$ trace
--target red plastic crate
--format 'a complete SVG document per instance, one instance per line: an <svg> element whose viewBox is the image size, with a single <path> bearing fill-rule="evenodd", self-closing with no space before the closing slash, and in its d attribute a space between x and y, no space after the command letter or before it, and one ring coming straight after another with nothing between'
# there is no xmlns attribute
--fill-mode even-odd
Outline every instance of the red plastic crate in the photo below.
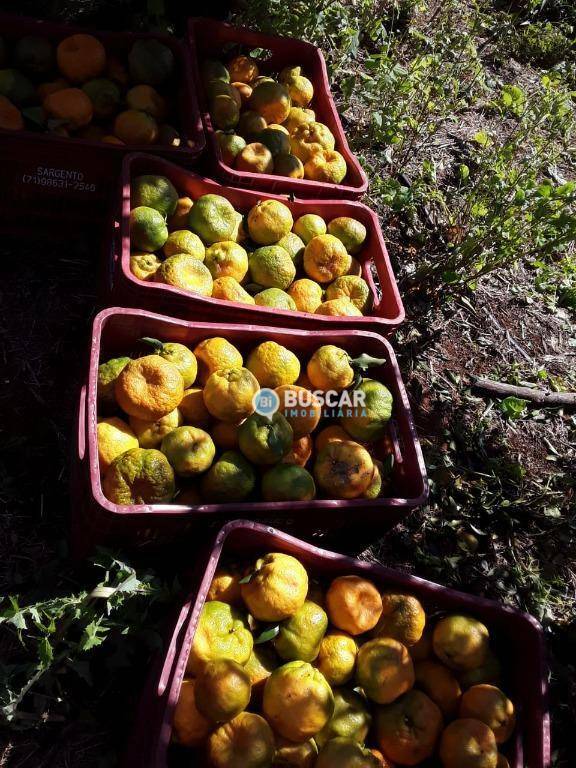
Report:
<svg viewBox="0 0 576 768"><path fill-rule="evenodd" d="M271 551L288 553L298 558L314 573L329 579L339 575L356 574L372 580L381 588L390 588L412 593L423 603L428 613L463 612L484 621L490 629L496 651L507 671L506 688L515 704L517 712L516 736L503 748L512 768L550 768L551 752L547 700L547 665L542 629L534 618L506 605L457 591L396 570L324 550L269 527L241 520L229 523L219 533L206 559L203 577L192 580L190 593L181 608L169 643L162 659L151 674L141 704L124 768L167 768L168 749L171 739L173 717L200 613L214 574L223 555L251 557Z"/></svg>
<svg viewBox="0 0 576 768"><path fill-rule="evenodd" d="M114 189L125 153L137 150L157 153L187 166L193 165L203 151L205 143L189 57L182 43L172 36L152 33L102 32L74 26L12 16L0 16L1 35L8 44L26 35L37 35L45 37L56 43L68 36L79 32L92 34L99 38L110 52L126 55L134 42L139 39L157 39L172 50L178 67L178 91L175 95L180 115L177 128L186 142L186 146L174 147L106 144L98 141L60 137L39 132L0 130L0 202L1 220L9 229L28 228L32 212L35 224L62 232L63 220L67 228L81 230L85 224L99 220L108 208L110 195Z"/></svg>
<svg viewBox="0 0 576 768"><path fill-rule="evenodd" d="M301 532L312 532L318 529L337 530L351 521L376 524L382 532L426 500L428 488L424 464L407 397L393 350L384 338L376 334L357 331L303 331L262 326L183 321L135 309L111 308L99 313L94 320L85 408L80 407L76 448L74 457L72 496L74 550L81 553L96 543L119 543L136 546L160 543L186 531L204 533L241 514L279 524ZM97 417L97 376L99 363L131 351L138 339L144 336L179 342L194 346L202 339L216 335L225 337L244 353L264 340L276 340L304 358L322 344L337 344L355 357L363 352L387 360L384 365L371 369L371 377L383 382L391 390L394 400L393 417L382 446L394 452L392 496L378 499L324 500L293 502L253 502L189 506L177 504L118 506L105 499L101 488L96 435Z"/></svg>
<svg viewBox="0 0 576 768"><path fill-rule="evenodd" d="M317 329L349 328L367 329L388 335L404 320L405 314L377 215L362 203L337 200L294 200L250 190L224 187L213 181L196 175L162 159L146 155L131 155L125 159L122 172L120 239L115 259L112 302L138 306L187 318L198 317L205 319L229 318L231 311L238 321ZM204 194L213 193L226 197L239 212L246 213L261 199L281 199L291 210L295 219L306 213L315 213L329 220L343 215L359 219L365 226L368 233L365 246L357 257L362 264L362 273L370 288L375 302L370 314L360 317L335 317L236 303L191 293L162 283L138 280L130 270L130 249L129 218L131 206L130 193L130 180L141 174L160 174L169 178L178 190L194 199ZM374 274L379 285L377 290Z"/></svg>
<svg viewBox="0 0 576 768"><path fill-rule="evenodd" d="M360 197L367 191L368 183L366 175L354 154L350 151L342 125L331 94L325 60L319 49L313 45L297 39L264 34L207 18L189 19L189 40L193 68L208 146L215 172L222 181L231 185L252 188L268 192L290 192L301 197L315 197L355 199ZM312 105L318 120L328 126L336 140L336 148L346 160L348 172L341 184L331 184L305 179L296 179L268 174L257 174L236 170L222 162L209 112L205 92L200 75L200 64L206 58L226 58L237 52L247 53L254 49L270 52L270 58L257 60L262 73L281 70L284 66L301 65L314 87L314 97Z"/></svg>

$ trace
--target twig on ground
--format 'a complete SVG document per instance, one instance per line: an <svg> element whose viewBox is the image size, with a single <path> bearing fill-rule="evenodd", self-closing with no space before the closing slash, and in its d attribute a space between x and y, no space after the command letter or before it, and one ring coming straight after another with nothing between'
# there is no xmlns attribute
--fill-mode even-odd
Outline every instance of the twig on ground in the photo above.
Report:
<svg viewBox="0 0 576 768"><path fill-rule="evenodd" d="M576 407L576 393L568 392L550 392L535 388L513 385L484 378L478 377L472 377L473 387L497 396L515 396L542 405L546 405Z"/></svg>

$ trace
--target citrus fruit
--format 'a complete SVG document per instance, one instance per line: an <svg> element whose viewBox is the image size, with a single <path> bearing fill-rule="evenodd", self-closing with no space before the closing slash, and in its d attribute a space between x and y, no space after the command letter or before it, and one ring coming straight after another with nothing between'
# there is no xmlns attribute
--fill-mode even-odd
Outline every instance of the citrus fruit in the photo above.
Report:
<svg viewBox="0 0 576 768"><path fill-rule="evenodd" d="M43 102L47 96L59 90L62 90L69 87L70 84L63 78L58 78L58 79L44 83L40 84L37 89L38 96L41 102Z"/></svg>
<svg viewBox="0 0 576 768"><path fill-rule="evenodd" d="M260 344L251 351L247 361L246 366L255 376L261 387L269 387L274 388L294 383L300 375L300 364L298 359L292 351L274 341L267 341Z"/></svg>
<svg viewBox="0 0 576 768"><path fill-rule="evenodd" d="M269 123L283 123L288 116L290 111L291 103L289 92L287 88L283 85L269 80L256 84L249 101L250 110L254 111L263 117Z"/></svg>
<svg viewBox="0 0 576 768"><path fill-rule="evenodd" d="M72 130L79 128L88 124L92 120L93 112L92 103L89 97L79 88L68 88L51 93L44 101L43 106L46 112L49 117L63 122L66 126Z"/></svg>
<svg viewBox="0 0 576 768"><path fill-rule="evenodd" d="M496 740L492 730L482 721L470 718L455 720L448 725L443 732L440 740L439 753L444 768L496 768L498 760L498 754Z"/></svg>
<svg viewBox="0 0 576 768"><path fill-rule="evenodd" d="M250 83L258 77L259 73L258 67L256 61L252 58L244 55L240 55L235 57L229 62L228 67L230 78L233 82L236 81L244 83Z"/></svg>
<svg viewBox="0 0 576 768"><path fill-rule="evenodd" d="M386 487L383 463L377 459L373 459L374 465L374 473L370 484L361 496L364 498L373 500L381 497Z"/></svg>
<svg viewBox="0 0 576 768"><path fill-rule="evenodd" d="M132 253L130 257L130 268L135 277L141 280L148 280L153 279L161 263L156 254L143 252L144 253Z"/></svg>
<svg viewBox="0 0 576 768"><path fill-rule="evenodd" d="M217 79L226 82L230 82L230 76L228 70L223 63L215 59L205 59L201 65L201 77L205 86L209 84L212 80Z"/></svg>
<svg viewBox="0 0 576 768"><path fill-rule="evenodd" d="M134 43L128 55L128 62L131 79L136 83L142 83L154 86L163 85L173 73L175 66L174 56L170 48L154 39L141 39Z"/></svg>
<svg viewBox="0 0 576 768"><path fill-rule="evenodd" d="M215 446L209 434L200 428L192 426L181 426L169 432L163 439L161 445L161 450L167 457L176 474L183 477L190 477L198 475L206 471L212 464L215 454Z"/></svg>
<svg viewBox="0 0 576 768"><path fill-rule="evenodd" d="M293 224L292 212L285 204L277 200L270 199L261 201L252 207L248 215L247 222L249 234L253 241L260 245L270 245L275 243L291 231Z"/></svg>
<svg viewBox="0 0 576 768"><path fill-rule="evenodd" d="M367 233L366 227L359 220L349 217L338 217L330 221L328 225L328 232L341 240L348 252L353 255L357 254L361 249L366 239Z"/></svg>
<svg viewBox="0 0 576 768"><path fill-rule="evenodd" d="M205 427L211 420L211 416L206 407L204 402L203 389L196 387L192 387L185 390L181 401L178 408L183 418L185 424Z"/></svg>
<svg viewBox="0 0 576 768"><path fill-rule="evenodd" d="M382 601L378 591L372 582L355 575L336 577L331 583L326 596L326 603L331 623L336 627L347 632L352 635L358 635L368 631L376 625L382 612Z"/></svg>
<svg viewBox="0 0 576 768"><path fill-rule="evenodd" d="M146 339L154 348L155 353L159 355L164 359L174 364L181 374L185 388L190 387L195 381L197 374L197 362L193 353L189 348L182 344L174 342L163 343L155 339Z"/></svg>
<svg viewBox="0 0 576 768"><path fill-rule="evenodd" d="M357 743L364 743L371 725L372 719L366 698L357 692L345 688L341 688L334 691L334 713L329 721L315 737L316 742L320 748L333 738L344 738Z"/></svg>
<svg viewBox="0 0 576 768"><path fill-rule="evenodd" d="M170 233L163 247L164 256L169 257L178 254L187 254L204 262L206 250L200 238L189 230L184 229L182 230L175 230Z"/></svg>
<svg viewBox="0 0 576 768"><path fill-rule="evenodd" d="M245 665L246 670L250 676L252 687L252 698L260 704L262 696L265 682L273 671L279 664L278 658L271 646L259 644L254 646L253 650L248 660Z"/></svg>
<svg viewBox="0 0 576 768"><path fill-rule="evenodd" d="M371 750L365 748L355 741L340 737L336 737L326 742L319 752L317 760L315 764L315 768L377 768L381 765L377 757L373 754Z"/></svg>
<svg viewBox="0 0 576 768"><path fill-rule="evenodd" d="M474 718L483 722L490 727L494 734L497 744L502 744L508 740L514 730L516 721L513 702L496 686L485 684L479 684L471 687L464 693L460 701L459 718Z"/></svg>
<svg viewBox="0 0 576 768"><path fill-rule="evenodd" d="M237 127L237 133L245 139L252 137L260 131L267 127L267 122L261 115L251 110L247 110L242 113Z"/></svg>
<svg viewBox="0 0 576 768"><path fill-rule="evenodd" d="M326 224L323 218L315 214L304 214L295 221L293 228L293 232L298 235L305 244L308 244L313 237L320 235L326 234Z"/></svg>
<svg viewBox="0 0 576 768"><path fill-rule="evenodd" d="M149 85L141 84L133 87L126 93L126 102L129 109L138 110L147 113L160 122L165 119L167 110L166 102L162 96L153 88Z"/></svg>
<svg viewBox="0 0 576 768"><path fill-rule="evenodd" d="M172 737L175 742L185 747L195 747L203 743L209 735L212 725L208 719L197 709L195 693L196 679L183 679L181 686L178 701L174 713L172 726L173 730Z"/></svg>
<svg viewBox="0 0 576 768"><path fill-rule="evenodd" d="M347 298L341 298L322 302L314 314L339 317L342 316L362 316L362 312Z"/></svg>
<svg viewBox="0 0 576 768"><path fill-rule="evenodd" d="M409 647L409 651L414 662L422 661L431 657L433 653L432 644L432 634L430 628L426 627L419 641Z"/></svg>
<svg viewBox="0 0 576 768"><path fill-rule="evenodd" d="M232 83L233 87L237 90L240 97L242 107L246 107L248 103L253 90L253 88L249 84L237 81Z"/></svg>
<svg viewBox="0 0 576 768"><path fill-rule="evenodd" d="M276 175L300 179L304 177L304 167L302 161L294 155L288 152L286 153L280 153L274 157L274 172Z"/></svg>
<svg viewBox="0 0 576 768"><path fill-rule="evenodd" d="M290 141L288 135L281 130L269 127L257 133L257 141L265 145L269 150L273 158L281 154L290 154Z"/></svg>
<svg viewBox="0 0 576 768"><path fill-rule="evenodd" d="M250 254L249 262L251 279L256 283L265 287L285 289L293 282L296 273L296 269L293 260L285 249L277 245L271 245L258 248Z"/></svg>
<svg viewBox="0 0 576 768"><path fill-rule="evenodd" d="M206 251L205 263L214 279L222 277L231 277L239 282L243 280L248 270L248 256L246 251L242 246L235 242L231 241L224 241L211 245Z"/></svg>
<svg viewBox="0 0 576 768"><path fill-rule="evenodd" d="M460 685L452 672L442 664L431 659L423 659L415 664L415 686L426 693L435 704L439 707L446 718L451 718L456 714L461 696Z"/></svg>
<svg viewBox="0 0 576 768"><path fill-rule="evenodd" d="M340 391L350 386L354 379L354 372L350 364L350 357L346 351L333 345L324 345L314 352L307 365L307 374L313 386L322 391L333 390Z"/></svg>
<svg viewBox="0 0 576 768"><path fill-rule="evenodd" d="M2 95L0 95L0 128L7 130L24 130L24 121L20 111L9 99Z"/></svg>
<svg viewBox="0 0 576 768"><path fill-rule="evenodd" d="M214 575L206 598L208 601L217 600L233 605L241 605L241 595L239 582L241 577L240 573L234 568L223 567L219 567L216 571Z"/></svg>
<svg viewBox="0 0 576 768"><path fill-rule="evenodd" d="M292 153L300 159L305 165L308 160L317 154L326 150L333 151L335 146L335 139L328 127L321 123L317 122L312 122L298 125L291 134L290 143Z"/></svg>
<svg viewBox="0 0 576 768"><path fill-rule="evenodd" d="M294 384L277 386L276 392L280 398L279 410L286 418L292 427L294 440L309 434L317 427L322 415L322 406L320 401L312 392L305 388Z"/></svg>
<svg viewBox="0 0 576 768"><path fill-rule="evenodd" d="M14 47L14 61L17 67L32 77L45 76L49 75L53 69L54 63L54 50L51 42L47 38L33 35L28 35L19 39Z"/></svg>
<svg viewBox="0 0 576 768"><path fill-rule="evenodd" d="M349 436L341 426L337 425L332 425L325 428L318 433L315 440L315 447L317 454L324 449L330 442L347 441L349 440Z"/></svg>
<svg viewBox="0 0 576 768"><path fill-rule="evenodd" d="M330 184L338 184L344 180L347 172L347 166L344 158L338 151L323 150L313 154L305 163L304 168L304 172L305 178L312 180Z"/></svg>
<svg viewBox="0 0 576 768"><path fill-rule="evenodd" d="M243 599L251 615L258 620L266 622L281 621L294 615L302 606L305 602L308 590L308 576L304 567L295 557L282 553L270 553L256 561L247 581L242 580L241 589Z"/></svg>
<svg viewBox="0 0 576 768"><path fill-rule="evenodd" d="M311 437L306 435L297 439L293 440L292 446L289 452L285 454L281 460L282 464L292 464L302 467L306 465L312 454L312 448L313 446Z"/></svg>
<svg viewBox="0 0 576 768"><path fill-rule="evenodd" d="M178 409L174 409L170 413L155 421L148 421L130 417L130 426L137 438L140 447L147 448L154 448L159 446L166 434L167 434L183 423L182 415Z"/></svg>
<svg viewBox="0 0 576 768"><path fill-rule="evenodd" d="M304 253L304 269L309 277L321 283L331 282L341 275L345 275L350 267L351 258L341 241L332 235L325 234L313 237L306 246Z"/></svg>
<svg viewBox="0 0 576 768"><path fill-rule="evenodd" d="M242 368L243 364L243 359L241 354L236 347L224 338L220 337L211 337L200 342L194 349L194 354L197 360L199 368L198 375L198 380L203 386L213 372L224 368Z"/></svg>
<svg viewBox="0 0 576 768"><path fill-rule="evenodd" d="M275 751L275 741L273 732L264 718L257 714L243 712L231 721L222 725L210 734L208 739L207 752L210 765L214 768L270 768Z"/></svg>
<svg viewBox="0 0 576 768"><path fill-rule="evenodd" d="M158 136L158 126L154 118L142 111L130 109L124 111L117 115L114 122L114 133L124 144L143 144L147 145L156 143Z"/></svg>
<svg viewBox="0 0 576 768"><path fill-rule="evenodd" d="M215 723L227 722L235 717L246 708L250 700L251 690L250 676L238 662L228 659L216 659L208 662L201 667L198 673L195 690L196 704L200 712L211 721Z"/></svg>
<svg viewBox="0 0 576 768"><path fill-rule="evenodd" d="M83 83L102 74L106 66L106 50L100 41L92 35L79 33L72 35L62 40L57 47L56 56L59 70L68 81L75 83Z"/></svg>
<svg viewBox="0 0 576 768"><path fill-rule="evenodd" d="M229 201L220 195L206 194L197 199L189 214L189 225L192 230L201 237L203 241L209 245L222 241L230 240L237 223L235 210Z"/></svg>
<svg viewBox="0 0 576 768"><path fill-rule="evenodd" d="M159 504L171 502L175 492L175 483L173 470L166 458L160 451L153 449L133 448L117 456L109 467L104 477L102 485L103 493L111 502L121 505L150 504Z"/></svg>
<svg viewBox="0 0 576 768"><path fill-rule="evenodd" d="M372 458L366 449L357 443L350 441L332 441L318 454L314 466L314 477L321 489L332 498L345 499L355 498L363 494L369 486L373 476L374 466Z"/></svg>
<svg viewBox="0 0 576 768"><path fill-rule="evenodd" d="M161 248L168 238L168 231L163 217L159 212L152 208L144 206L140 206L132 209L130 213L130 230L131 246L136 249L148 252L152 252Z"/></svg>
<svg viewBox="0 0 576 768"><path fill-rule="evenodd" d="M212 465L202 480L202 494L204 499L210 503L241 501L248 497L255 487L256 480L253 468L241 453L235 451L226 451Z"/></svg>
<svg viewBox="0 0 576 768"><path fill-rule="evenodd" d="M170 231L186 229L188 227L189 213L193 205L193 202L191 198L185 196L178 198L174 213L168 217L168 226Z"/></svg>
<svg viewBox="0 0 576 768"><path fill-rule="evenodd" d="M269 288L260 292L254 296L255 304L261 306L267 306L279 309L292 311L296 311L296 306L291 296L281 289L275 288Z"/></svg>
<svg viewBox="0 0 576 768"><path fill-rule="evenodd" d="M263 144L259 142L253 142L246 145L237 155L235 161L235 167L239 170L254 173L267 174L272 173L274 167L272 155L267 147Z"/></svg>
<svg viewBox="0 0 576 768"><path fill-rule="evenodd" d="M296 613L281 623L279 632L274 641L275 650L282 659L286 661L302 660L310 663L317 657L321 641L327 630L328 620L326 613L320 606L310 600L306 600Z"/></svg>
<svg viewBox="0 0 576 768"><path fill-rule="evenodd" d="M367 283L363 278L351 275L344 275L335 279L326 289L326 299L329 301L340 299L346 299L353 303L358 310L363 313L369 308L371 300L371 294L370 289Z"/></svg>
<svg viewBox="0 0 576 768"><path fill-rule="evenodd" d="M372 442L380 439L384 436L388 422L392 414L393 400L392 395L386 386L380 382L370 379L363 379L355 391L363 394L362 408L351 409L351 414L341 417L340 421L345 430L354 438L361 441Z"/></svg>
<svg viewBox="0 0 576 768"><path fill-rule="evenodd" d="M98 420L97 431L98 455L100 470L102 474L106 471L114 459L126 451L138 447L139 442L133 431L122 419L115 417Z"/></svg>
<svg viewBox="0 0 576 768"><path fill-rule="evenodd" d="M510 765L507 759L504 755L500 754L498 754L496 766L496 768L510 768Z"/></svg>
<svg viewBox="0 0 576 768"><path fill-rule="evenodd" d="M298 126L308 124L315 122L315 114L313 110L305 108L292 106L290 110L288 116L283 124L292 135Z"/></svg>
<svg viewBox="0 0 576 768"><path fill-rule="evenodd" d="M224 277L216 278L213 283L212 297L239 303L254 305L256 300L243 288L235 278L227 276Z"/></svg>
<svg viewBox="0 0 576 768"><path fill-rule="evenodd" d="M442 713L430 698L420 691L413 689L392 703L377 709L375 721L376 740L380 749L386 758L398 764L412 766L420 763L432 755L436 747L443 725Z"/></svg>
<svg viewBox="0 0 576 768"><path fill-rule="evenodd" d="M116 83L105 78L95 78L83 84L82 89L91 101L94 115L97 119L107 119L114 115L120 105L121 97L121 93L119 88Z"/></svg>
<svg viewBox="0 0 576 768"><path fill-rule="evenodd" d="M301 278L293 282L288 289L288 293L293 299L298 311L305 312L314 313L322 303L322 298L323 292L321 286L316 282L307 278Z"/></svg>
<svg viewBox="0 0 576 768"><path fill-rule="evenodd" d="M139 175L131 181L131 203L133 207L145 206L149 208L153 208L165 217L169 217L175 214L179 201L178 193L171 181L165 176L153 174Z"/></svg>
<svg viewBox="0 0 576 768"><path fill-rule="evenodd" d="M212 296L213 282L209 269L199 259L186 253L181 253L169 257L161 264L155 275L155 280L187 291L205 296Z"/></svg>
<svg viewBox="0 0 576 768"><path fill-rule="evenodd" d="M307 107L313 99L314 93L314 88L312 82L306 77L302 73L301 67L287 67L282 70L279 80L287 86L292 104L296 106Z"/></svg>
<svg viewBox="0 0 576 768"><path fill-rule="evenodd" d="M238 423L251 414L254 410L253 400L260 387L257 379L250 369L233 367L231 368L220 368L210 375L204 387L204 402L211 415L222 421L233 423Z"/></svg>
<svg viewBox="0 0 576 768"><path fill-rule="evenodd" d="M331 689L321 673L306 662L297 660L290 662L276 669L266 681L263 699L263 712L275 731L285 738L295 742L303 742L317 734L326 724L332 715L334 706L334 699Z"/></svg>
<svg viewBox="0 0 576 768"><path fill-rule="evenodd" d="M221 131L216 131L216 138L223 162L228 165L233 165L236 157L246 146L246 142L241 136L234 134L228 134Z"/></svg>
<svg viewBox="0 0 576 768"><path fill-rule="evenodd" d="M34 101L36 94L33 83L19 71L15 69L2 69L0 72L0 94L10 101L14 105L21 107Z"/></svg>
<svg viewBox="0 0 576 768"><path fill-rule="evenodd" d="M253 646L253 639L243 614L230 605L224 602L213 600L205 603L201 611L187 665L187 670L193 673L197 672L203 664L209 661L219 659L232 659L243 666L250 656Z"/></svg>
<svg viewBox="0 0 576 768"><path fill-rule="evenodd" d="M487 656L489 644L489 632L485 625L471 617L460 615L451 615L443 618L436 624L433 634L433 646L434 652L439 659L451 669L462 672L473 669L482 665Z"/></svg>
<svg viewBox="0 0 576 768"><path fill-rule="evenodd" d="M285 739L276 738L276 751L272 765L272 768L314 768L318 753L317 747L313 739L299 743L295 743Z"/></svg>
<svg viewBox="0 0 576 768"><path fill-rule="evenodd" d="M345 632L331 629L322 639L316 661L316 665L331 686L342 686L353 677L358 649L356 642L352 636Z"/></svg>
<svg viewBox="0 0 576 768"><path fill-rule="evenodd" d="M148 355L128 362L116 378L114 390L117 403L128 415L145 420L154 421L174 410L181 402L184 390L183 380L179 370L174 364L157 355Z"/></svg>
<svg viewBox="0 0 576 768"><path fill-rule="evenodd" d="M308 362L306 371L313 386L324 391L333 389L338 392L350 386L354 380L354 371L350 363L350 357L345 350L330 344L326 344L316 350Z"/></svg>
<svg viewBox="0 0 576 768"><path fill-rule="evenodd" d="M243 454L253 463L259 465L275 464L280 461L285 454L289 452L293 441L293 435L291 427L282 414L276 413L270 418L254 412L239 427L239 447Z"/></svg>
<svg viewBox="0 0 576 768"><path fill-rule="evenodd" d="M308 471L300 466L283 462L267 471L262 478L262 497L264 501L272 502L277 501L305 501L313 499L316 494L314 479Z"/></svg>
<svg viewBox="0 0 576 768"><path fill-rule="evenodd" d="M426 616L422 606L418 599L412 595L390 591L386 591L381 595L382 601L382 614L378 623L374 629L374 636L394 638L408 647L414 645L421 638L426 621Z"/></svg>
<svg viewBox="0 0 576 768"><path fill-rule="evenodd" d="M210 103L210 115L214 124L218 129L227 130L235 128L239 122L240 110L236 94L236 91L234 95L226 94L218 94L211 98Z"/></svg>
<svg viewBox="0 0 576 768"><path fill-rule="evenodd" d="M130 361L130 357L114 358L104 363L100 364L98 368L97 389L97 398L99 408L110 410L114 408L117 404L114 390L116 379L124 368Z"/></svg>
<svg viewBox="0 0 576 768"><path fill-rule="evenodd" d="M463 689L466 689L473 685L485 683L498 683L502 672L501 665L499 661L489 648L484 661L481 665L466 671L459 673L458 678Z"/></svg>
<svg viewBox="0 0 576 768"><path fill-rule="evenodd" d="M211 426L211 435L215 444L219 449L226 450L234 450L238 449L238 424L230 422L218 421Z"/></svg>

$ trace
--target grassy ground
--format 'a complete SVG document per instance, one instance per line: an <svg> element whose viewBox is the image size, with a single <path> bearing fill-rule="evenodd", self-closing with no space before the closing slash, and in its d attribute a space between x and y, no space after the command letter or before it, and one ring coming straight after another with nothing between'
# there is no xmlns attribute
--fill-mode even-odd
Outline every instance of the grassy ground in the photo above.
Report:
<svg viewBox="0 0 576 768"><path fill-rule="evenodd" d="M408 320L395 340L426 457L431 483L430 504L366 551L364 555L458 588L521 607L542 621L550 650L554 759L556 768L575 764L569 729L575 719L576 570L574 475L576 465L574 413L490 399L470 387L473 375L570 391L576 390L574 315L567 300L576 277L570 222L554 220L554 211L546 210L545 229L530 203L509 203L520 189L530 201L537 199L531 180L554 183L554 190L574 177L574 151L570 141L574 108L568 93L565 112L553 99L576 85L572 4L562 2L505 4L432 2L427 5L393 1L310 4L261 0L245 3L236 11L243 22L275 28L317 42L326 52L339 108L349 137L372 178L368 202L378 210L407 305ZM66 529L68 456L78 388L83 376L90 320L96 308L98 237L86 236L84 244L35 242L28 236L2 240L4 318L0 335L3 362L0 497L6 509L0 519L0 591L18 596L18 604L3 603L0 639L2 706L6 721L0 741L0 767L115 766L158 634L178 591L173 567L159 561L134 561L135 575L124 563L124 553L76 568L67 560ZM29 1L19 12L56 15L104 26L108 7L101 2L45 5ZM112 604L89 597L97 583L125 585ZM526 98L514 114L501 98L505 85L520 87ZM132 4L123 2L115 22L127 29L134 21ZM554 97L540 90L542 75L555 78ZM567 218L574 205L570 195L559 203ZM521 179L507 174L514 164L524 170ZM510 250L526 258L511 267ZM170 7L167 21L181 22ZM21 608L36 605L37 615Z"/></svg>

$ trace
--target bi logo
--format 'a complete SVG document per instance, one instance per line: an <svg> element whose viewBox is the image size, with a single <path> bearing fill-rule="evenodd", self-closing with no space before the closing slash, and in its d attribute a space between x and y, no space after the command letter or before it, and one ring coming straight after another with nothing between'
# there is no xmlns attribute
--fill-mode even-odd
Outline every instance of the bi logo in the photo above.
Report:
<svg viewBox="0 0 576 768"><path fill-rule="evenodd" d="M253 404L255 412L263 416L270 417L274 415L278 410L280 406L280 399L277 393L273 389L267 388L262 388L253 396Z"/></svg>

